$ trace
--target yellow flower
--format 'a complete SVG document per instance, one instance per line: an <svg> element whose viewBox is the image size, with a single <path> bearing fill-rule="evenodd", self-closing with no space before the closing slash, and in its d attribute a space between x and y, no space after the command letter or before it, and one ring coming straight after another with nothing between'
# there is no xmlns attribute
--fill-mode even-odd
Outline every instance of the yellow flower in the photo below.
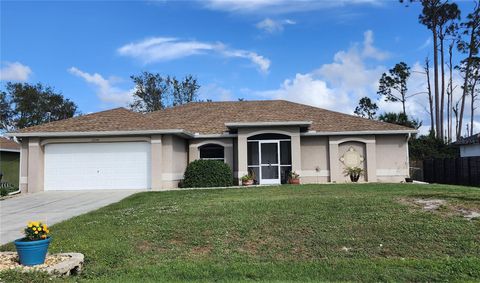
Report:
<svg viewBox="0 0 480 283"><path fill-rule="evenodd" d="M31 225L35 226L39 226L39 222L37 221L35 221L31 223L33 224Z"/></svg>
<svg viewBox="0 0 480 283"><path fill-rule="evenodd" d="M43 224L43 229L46 230L48 229L48 226L45 224Z"/></svg>
<svg viewBox="0 0 480 283"><path fill-rule="evenodd" d="M38 231L33 232L36 234L38 234Z"/></svg>
<svg viewBox="0 0 480 283"><path fill-rule="evenodd" d="M46 235L41 235L41 238L45 239L46 237Z"/></svg>
<svg viewBox="0 0 480 283"><path fill-rule="evenodd" d="M35 231L38 229L35 227L32 228L34 232Z"/></svg>
<svg viewBox="0 0 480 283"><path fill-rule="evenodd" d="M40 227L39 226L38 231L42 231L42 228Z"/></svg>
<svg viewBox="0 0 480 283"><path fill-rule="evenodd" d="M33 226L31 222L28 224L28 228L31 228Z"/></svg>

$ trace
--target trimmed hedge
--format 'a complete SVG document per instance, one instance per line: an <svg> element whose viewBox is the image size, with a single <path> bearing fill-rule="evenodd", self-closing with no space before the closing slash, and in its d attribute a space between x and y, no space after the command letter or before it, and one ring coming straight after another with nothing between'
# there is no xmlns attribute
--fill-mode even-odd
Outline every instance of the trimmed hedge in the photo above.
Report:
<svg viewBox="0 0 480 283"><path fill-rule="evenodd" d="M233 183L232 172L229 166L221 161L213 160L195 160L188 165L185 172L182 186L187 188L190 187L218 187L231 186Z"/></svg>

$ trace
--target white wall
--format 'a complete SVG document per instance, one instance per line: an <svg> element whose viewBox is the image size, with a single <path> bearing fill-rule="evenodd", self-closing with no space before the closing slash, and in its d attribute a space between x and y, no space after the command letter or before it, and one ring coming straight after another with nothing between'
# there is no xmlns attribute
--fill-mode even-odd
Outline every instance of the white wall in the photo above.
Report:
<svg viewBox="0 0 480 283"><path fill-rule="evenodd" d="M480 156L480 144L472 144L468 145L461 145L460 148L460 156L463 157L469 157Z"/></svg>

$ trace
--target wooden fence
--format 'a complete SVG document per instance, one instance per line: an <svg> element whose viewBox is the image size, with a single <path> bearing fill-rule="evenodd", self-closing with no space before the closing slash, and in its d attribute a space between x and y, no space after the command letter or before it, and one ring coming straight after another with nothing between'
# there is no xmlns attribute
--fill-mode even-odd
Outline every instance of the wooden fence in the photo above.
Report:
<svg viewBox="0 0 480 283"><path fill-rule="evenodd" d="M451 184L473 186L480 186L480 157L461 157L463 158L445 159L432 159L423 161L423 177L424 181L431 183Z"/></svg>

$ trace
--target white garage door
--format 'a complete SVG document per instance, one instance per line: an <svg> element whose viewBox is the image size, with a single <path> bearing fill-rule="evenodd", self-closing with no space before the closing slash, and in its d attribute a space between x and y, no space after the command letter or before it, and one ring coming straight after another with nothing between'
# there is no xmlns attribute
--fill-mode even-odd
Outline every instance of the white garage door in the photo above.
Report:
<svg viewBox="0 0 480 283"><path fill-rule="evenodd" d="M44 190L84 190L107 189L145 189L150 188L150 144L145 142L118 142L114 143L79 143L57 144L47 144L45 148Z"/></svg>

